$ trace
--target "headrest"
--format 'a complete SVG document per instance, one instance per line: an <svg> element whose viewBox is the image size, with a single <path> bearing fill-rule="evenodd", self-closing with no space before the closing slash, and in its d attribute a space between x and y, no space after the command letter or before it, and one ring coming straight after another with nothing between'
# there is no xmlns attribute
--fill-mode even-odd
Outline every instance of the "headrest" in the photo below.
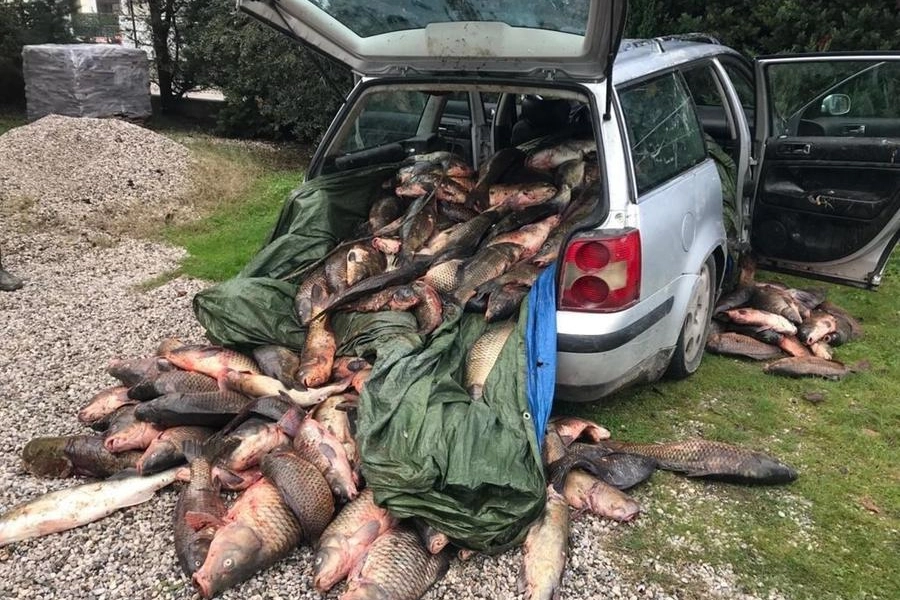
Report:
<svg viewBox="0 0 900 600"><path fill-rule="evenodd" d="M526 119L533 125L537 127L552 127L564 125L568 123L570 106L567 100L561 99L552 99L546 98L536 95L526 95L522 101L522 117Z"/></svg>

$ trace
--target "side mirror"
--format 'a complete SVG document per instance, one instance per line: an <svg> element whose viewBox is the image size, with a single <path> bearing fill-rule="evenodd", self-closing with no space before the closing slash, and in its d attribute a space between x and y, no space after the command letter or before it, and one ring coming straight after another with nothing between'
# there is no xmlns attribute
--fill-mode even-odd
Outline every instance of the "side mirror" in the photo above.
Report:
<svg viewBox="0 0 900 600"><path fill-rule="evenodd" d="M840 116L849 113L851 109L851 100L849 96L845 94L830 94L823 99L821 106L821 113L833 116Z"/></svg>

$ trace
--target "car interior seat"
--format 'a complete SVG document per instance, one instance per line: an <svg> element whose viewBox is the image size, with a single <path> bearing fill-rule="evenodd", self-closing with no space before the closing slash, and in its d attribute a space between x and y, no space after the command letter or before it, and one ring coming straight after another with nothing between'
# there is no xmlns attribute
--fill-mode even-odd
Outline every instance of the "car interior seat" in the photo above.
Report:
<svg viewBox="0 0 900 600"><path fill-rule="evenodd" d="M512 129L510 141L512 145L518 145L536 138L555 133L569 126L570 106L568 100L546 98L536 95L525 95L522 101L520 117L514 125Z"/></svg>

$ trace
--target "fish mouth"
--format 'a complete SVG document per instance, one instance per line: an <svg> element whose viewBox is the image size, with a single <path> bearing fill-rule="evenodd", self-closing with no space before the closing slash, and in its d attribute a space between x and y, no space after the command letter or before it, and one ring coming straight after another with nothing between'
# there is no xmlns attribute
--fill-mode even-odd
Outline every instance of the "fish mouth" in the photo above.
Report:
<svg viewBox="0 0 900 600"><path fill-rule="evenodd" d="M198 571L193 574L192 579L192 583L199 589L201 597L208 598L213 596L212 584L209 579Z"/></svg>

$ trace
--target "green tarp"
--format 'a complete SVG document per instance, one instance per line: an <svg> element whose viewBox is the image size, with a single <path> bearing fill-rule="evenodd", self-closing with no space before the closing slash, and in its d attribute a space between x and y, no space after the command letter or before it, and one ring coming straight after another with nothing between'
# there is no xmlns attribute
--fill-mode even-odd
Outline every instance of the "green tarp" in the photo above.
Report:
<svg viewBox="0 0 900 600"><path fill-rule="evenodd" d="M366 484L375 491L376 501L400 517L421 517L465 546L490 553L520 542L526 527L542 510L545 497L545 479L526 397L524 331L527 303L523 307L515 334L511 336L488 380L482 401L472 401L461 385L467 351L485 328L482 315L464 313L455 305L445 305L444 323L428 337L419 335L414 317L407 312L339 313L332 320L341 355L364 356L375 363L361 398L357 434ZM397 166L318 178L298 188L287 200L269 242L236 278L204 290L194 298L194 310L212 342L245 349L269 342L302 349L305 332L293 316L293 299L300 271L322 257L338 242L354 237L383 181L393 173Z"/></svg>

